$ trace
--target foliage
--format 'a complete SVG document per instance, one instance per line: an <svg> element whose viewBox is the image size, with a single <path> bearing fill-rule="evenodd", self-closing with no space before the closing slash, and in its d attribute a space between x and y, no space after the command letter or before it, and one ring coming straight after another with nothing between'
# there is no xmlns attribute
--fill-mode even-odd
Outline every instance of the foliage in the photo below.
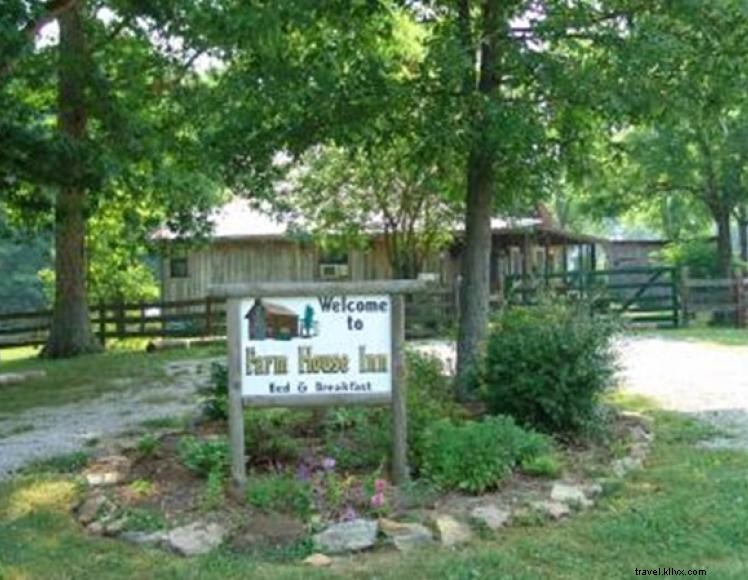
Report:
<svg viewBox="0 0 748 580"><path fill-rule="evenodd" d="M332 409L327 412L324 425L326 452L337 460L341 467L352 469L374 469L386 462L391 450L391 413L385 409ZM407 382L406 387L408 414L409 461L412 468L418 469L421 464L421 451L426 431L434 422L444 418L459 418L462 412L459 406L454 402L450 380L443 372L441 360L434 356L425 355L412 351L406 351L405 357Z"/></svg>
<svg viewBox="0 0 748 580"><path fill-rule="evenodd" d="M158 511L151 509L136 507L129 507L121 514L126 517L125 531L153 532L165 529L167 527L167 523L163 516Z"/></svg>
<svg viewBox="0 0 748 580"><path fill-rule="evenodd" d="M248 479L246 490L246 497L250 505L265 511L273 511L293 514L304 520L308 519L313 512L314 502L311 484L309 482L300 480L289 474L269 474L271 475L253 476Z"/></svg>
<svg viewBox="0 0 748 580"><path fill-rule="evenodd" d="M205 416L213 420L225 420L228 416L228 368L226 364L213 361L210 367L210 380L209 384L199 389L199 393L201 398L201 407Z"/></svg>
<svg viewBox="0 0 748 580"><path fill-rule="evenodd" d="M153 456L159 448L161 444L158 438L151 434L146 434L137 441L136 448L138 452L141 456L148 457Z"/></svg>
<svg viewBox="0 0 748 580"><path fill-rule="evenodd" d="M91 456L86 451L76 451L70 453L58 455L47 459L38 460L31 463L24 467L22 471L26 473L61 473L65 474L76 473L82 470L87 464Z"/></svg>
<svg viewBox="0 0 748 580"><path fill-rule="evenodd" d="M429 431L424 443L422 472L425 476L444 489L453 489L478 494L496 488L515 467L551 450L551 443L545 436L521 428L509 417L486 417L482 422L471 421L456 425L446 420L435 423Z"/></svg>
<svg viewBox="0 0 748 580"><path fill-rule="evenodd" d="M204 477L208 477L213 473L226 474L229 464L229 449L228 442L224 439L202 439L192 436L186 436L179 440L178 451L180 460L187 468Z"/></svg>
<svg viewBox="0 0 748 580"><path fill-rule="evenodd" d="M262 410L253 410L245 415L245 436L248 453L253 464L257 465L276 466L296 461L301 453L301 447L295 436L307 433L312 421L312 414L308 412L285 409L264 409Z"/></svg>
<svg viewBox="0 0 748 580"><path fill-rule="evenodd" d="M39 270L49 265L51 242L48 235L40 234L22 233L6 226L0 217L0 271L4 273L0 281L0 312L14 312L44 309L47 305L43 286L37 275Z"/></svg>
<svg viewBox="0 0 748 580"><path fill-rule="evenodd" d="M544 454L542 455L534 456L526 459L521 462L520 468L523 473L533 476L538 477L555 478L559 477L562 471L562 465L556 454Z"/></svg>
<svg viewBox="0 0 748 580"><path fill-rule="evenodd" d="M696 239L668 244L660 251L659 257L665 264L682 268L686 266L689 270L689 276L695 278L714 278L719 277L719 271L717 263L716 247L713 241Z"/></svg>
<svg viewBox="0 0 748 580"><path fill-rule="evenodd" d="M590 317L585 305L557 300L544 300L536 306L511 308L500 312L493 324L481 373L481 393L491 413L511 415L521 424L551 433L568 433L580 431L592 420L601 395L612 386L616 366L611 341L616 326L608 320Z"/></svg>

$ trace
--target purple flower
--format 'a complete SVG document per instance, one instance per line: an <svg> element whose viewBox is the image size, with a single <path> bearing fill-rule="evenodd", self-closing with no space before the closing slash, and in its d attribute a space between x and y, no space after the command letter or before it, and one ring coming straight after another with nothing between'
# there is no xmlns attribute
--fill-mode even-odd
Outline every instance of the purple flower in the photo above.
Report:
<svg viewBox="0 0 748 580"><path fill-rule="evenodd" d="M297 467L297 479L304 481L310 479L311 475L311 470L308 464L301 462Z"/></svg>
<svg viewBox="0 0 748 580"><path fill-rule="evenodd" d="M322 466L325 471L331 471L335 469L336 465L336 460L333 458L329 457L325 457L322 462Z"/></svg>
<svg viewBox="0 0 748 580"><path fill-rule="evenodd" d="M344 510L341 515L341 519L344 521L351 521L357 519L358 515L355 509L351 506L347 506Z"/></svg>
<svg viewBox="0 0 748 580"><path fill-rule="evenodd" d="M387 485L387 484L386 480L382 479L376 479L374 483L375 492L378 494L383 494L384 491Z"/></svg>

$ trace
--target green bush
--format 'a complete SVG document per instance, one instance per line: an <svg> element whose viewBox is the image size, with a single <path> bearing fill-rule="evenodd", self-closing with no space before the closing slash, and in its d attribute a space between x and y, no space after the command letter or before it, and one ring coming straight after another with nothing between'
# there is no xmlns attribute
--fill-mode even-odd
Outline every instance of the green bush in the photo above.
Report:
<svg viewBox="0 0 748 580"><path fill-rule="evenodd" d="M270 475L254 476L249 478L246 489L246 495L248 503L258 509L265 511L287 513L293 514L305 520L309 518L313 512L314 502L313 490L310 483L296 478L288 474L274 474Z"/></svg>
<svg viewBox="0 0 748 580"><path fill-rule="evenodd" d="M600 397L613 383L616 366L612 343L615 325L608 320L591 318L584 304L574 304L557 299L552 303L544 300L537 306L511 308L500 313L491 330L481 374L481 392L491 414L511 415L519 424L550 433L572 433L585 429L593 419Z"/></svg>
<svg viewBox="0 0 748 580"><path fill-rule="evenodd" d="M719 271L716 245L712 240L694 239L690 240L669 243L657 253L657 258L667 265L678 267L688 267L690 276L696 278L719 278Z"/></svg>
<svg viewBox="0 0 748 580"><path fill-rule="evenodd" d="M189 469L202 476L207 478L214 473L224 474L228 472L229 462L229 445L225 439L201 439L191 436L181 438L178 448L178 454L181 462Z"/></svg>
<svg viewBox="0 0 748 580"><path fill-rule="evenodd" d="M302 446L297 437L313 433L315 428L312 412L286 409L251 409L245 416L245 436L248 455L253 464L274 464L280 462L288 463L296 461L301 454Z"/></svg>
<svg viewBox="0 0 748 580"><path fill-rule="evenodd" d="M553 446L547 437L535 432L522 429L509 417L488 417L480 422L469 421L458 425L446 420L439 421L429 429L424 439L422 474L441 488L459 490L471 493L479 493L496 488L515 466L526 463L535 457L549 453Z"/></svg>

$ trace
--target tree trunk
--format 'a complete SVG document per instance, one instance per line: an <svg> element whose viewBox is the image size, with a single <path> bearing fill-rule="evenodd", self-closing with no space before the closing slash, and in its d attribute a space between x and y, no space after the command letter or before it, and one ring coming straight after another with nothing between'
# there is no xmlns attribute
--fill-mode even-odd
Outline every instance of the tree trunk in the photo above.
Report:
<svg viewBox="0 0 748 580"><path fill-rule="evenodd" d="M66 169L69 173L57 195L55 211L55 297L51 329L43 354L53 358L74 356L100 349L99 345L92 331L88 307L86 283L86 222L85 213L87 198L85 187L82 183L83 165L80 149L86 133L87 121L86 103L87 63L85 36L81 12L82 1L78 0L59 16L59 29L58 130L66 138L75 158Z"/></svg>
<svg viewBox="0 0 748 580"><path fill-rule="evenodd" d="M476 107L469 107L473 142L467 164L467 191L464 247L462 252L456 375L456 397L465 402L476 377L476 367L488 333L490 289L490 259L492 246L491 221L493 210L495 173L493 163L493 150L483 142L485 115L485 98L491 98L499 85L498 58L498 46L502 28L500 20L501 15L499 3L489 0L483 2L481 15L479 76L475 85L470 84L474 80L475 52L471 39L469 16L469 2L463 0L459 5L460 27L466 53L470 60L472 69L465 79L466 96L474 103L480 102ZM483 99L475 99L476 90Z"/></svg>
<svg viewBox="0 0 748 580"><path fill-rule="evenodd" d="M748 209L745 204L741 204L738 210L738 229L739 237L740 259L743 264L741 269L745 273L748 262Z"/></svg>
<svg viewBox="0 0 748 580"><path fill-rule="evenodd" d="M488 329L490 290L491 221L493 205L493 172L490 161L483 156L469 159L468 172L468 193L465 223L465 243L461 258L460 312L457 349L457 375L456 392L458 399L464 401L475 378L476 364L486 338Z"/></svg>
<svg viewBox="0 0 748 580"><path fill-rule="evenodd" d="M731 278L733 273L732 269L733 255L731 233L731 217L729 209L720 208L714 215L717 227L717 263L719 275L724 278Z"/></svg>

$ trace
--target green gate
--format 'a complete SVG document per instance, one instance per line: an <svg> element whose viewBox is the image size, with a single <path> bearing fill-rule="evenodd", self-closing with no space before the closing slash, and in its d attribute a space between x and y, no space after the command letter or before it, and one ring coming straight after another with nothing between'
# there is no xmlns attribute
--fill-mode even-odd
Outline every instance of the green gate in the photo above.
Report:
<svg viewBox="0 0 748 580"><path fill-rule="evenodd" d="M630 324L637 325L678 327L680 320L679 274L675 267L637 267L632 268L609 270L560 272L537 276L510 275L505 278L504 296L508 304L534 304L542 295L559 294L586 299L592 304L593 312L618 315Z"/></svg>

